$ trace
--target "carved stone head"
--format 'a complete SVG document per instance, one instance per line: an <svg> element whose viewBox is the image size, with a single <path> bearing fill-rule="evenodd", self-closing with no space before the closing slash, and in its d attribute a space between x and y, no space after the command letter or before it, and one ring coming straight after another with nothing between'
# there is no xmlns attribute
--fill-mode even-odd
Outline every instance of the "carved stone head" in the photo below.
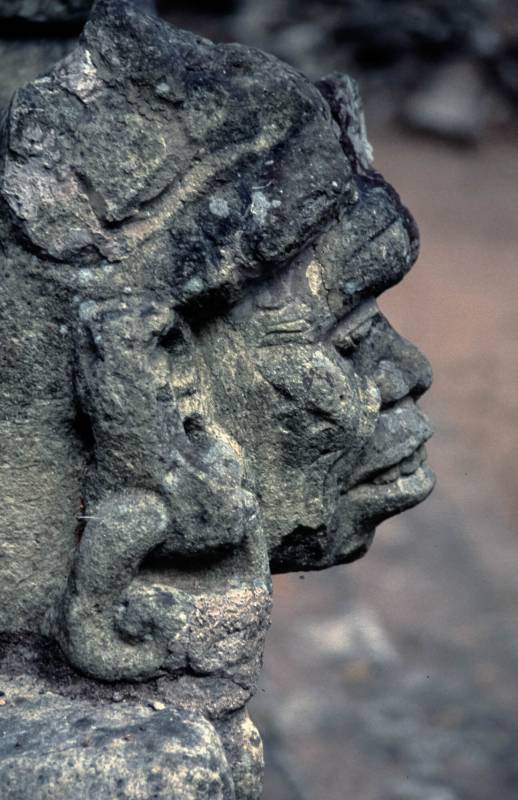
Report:
<svg viewBox="0 0 518 800"><path fill-rule="evenodd" d="M4 344L0 428L6 469L2 476L2 631L53 640L73 668L99 683L141 687L139 698L156 691L165 702L221 720L242 708L255 687L270 610L271 572L321 568L353 560L367 551L377 523L425 499L434 483L422 449L431 429L415 401L430 385L430 369L422 354L393 330L376 305L376 296L402 279L417 258L417 227L392 188L374 171L355 85L344 76L331 76L316 86L274 57L236 45L217 45L176 30L119 2L98 4L76 50L46 75L16 93L5 122L0 186L4 250L0 303Z"/></svg>

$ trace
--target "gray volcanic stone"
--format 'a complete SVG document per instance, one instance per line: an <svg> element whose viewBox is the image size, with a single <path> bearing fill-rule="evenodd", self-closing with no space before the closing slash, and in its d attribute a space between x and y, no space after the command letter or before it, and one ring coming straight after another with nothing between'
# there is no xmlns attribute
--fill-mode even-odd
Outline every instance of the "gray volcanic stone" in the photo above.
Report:
<svg viewBox="0 0 518 800"><path fill-rule="evenodd" d="M0 0L0 18L13 19L36 22L60 22L70 23L85 20L92 5L92 0Z"/></svg>
<svg viewBox="0 0 518 800"><path fill-rule="evenodd" d="M262 750L259 736L245 713L239 712L227 720L214 724L201 714L182 708L174 708L156 699L144 703L134 697L121 702L115 692L110 699L92 699L85 696L64 697L54 689L43 691L41 681L36 682L28 677L7 675L0 672L3 687L0 720L0 777L2 796L14 800L53 800L78 797L136 800L159 797L181 800L232 800L259 796L262 767Z"/></svg>
<svg viewBox="0 0 518 800"><path fill-rule="evenodd" d="M168 25L119 0L98 2L76 48L50 71L17 91L5 115L0 140L0 322L4 344L0 366L0 667L8 688L0 713L7 733L0 768L4 798L76 798L78 782L84 798L226 798L258 800L262 760L260 740L244 709L256 686L271 606L271 572L322 568L351 561L367 551L378 522L422 501L434 487L423 446L432 429L415 402L432 380L427 360L388 325L374 298L406 275L418 253L417 228L396 193L373 169L357 88L351 80L335 74L316 85L272 56L234 44L218 46Z"/></svg>

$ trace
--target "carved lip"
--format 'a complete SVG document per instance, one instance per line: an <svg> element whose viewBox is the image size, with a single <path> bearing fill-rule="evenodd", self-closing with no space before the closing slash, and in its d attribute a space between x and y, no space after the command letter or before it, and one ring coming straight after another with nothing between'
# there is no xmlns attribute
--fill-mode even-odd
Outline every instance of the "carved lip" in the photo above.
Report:
<svg viewBox="0 0 518 800"><path fill-rule="evenodd" d="M381 414L375 438L374 452L352 488L347 491L348 500L361 518L365 520L371 519L375 524L393 515L417 505L428 497L435 485L435 475L426 462L426 453L425 442L431 438L433 430L426 415L421 411L412 398L407 397Z"/></svg>
<svg viewBox="0 0 518 800"><path fill-rule="evenodd" d="M426 463L427 454L424 442L410 453L394 465L371 471L359 481L357 485L366 483L380 486L392 483L401 478L407 477L413 474Z"/></svg>
<svg viewBox="0 0 518 800"><path fill-rule="evenodd" d="M406 397L390 408L381 412L376 433L373 442L374 451L360 469L350 490L361 485L382 485L394 482L416 472L426 462L426 452L425 443L433 436L433 429L428 418L411 397Z"/></svg>
<svg viewBox="0 0 518 800"><path fill-rule="evenodd" d="M384 483L363 483L354 487L348 494L348 499L359 512L364 519L371 517L380 521L418 504L426 499L432 491L435 485L435 474L425 461L414 472Z"/></svg>

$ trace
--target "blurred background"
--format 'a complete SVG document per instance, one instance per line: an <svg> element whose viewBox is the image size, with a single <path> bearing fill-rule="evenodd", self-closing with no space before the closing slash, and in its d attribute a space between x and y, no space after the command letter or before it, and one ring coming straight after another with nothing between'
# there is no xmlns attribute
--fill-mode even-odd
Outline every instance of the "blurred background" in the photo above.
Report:
<svg viewBox="0 0 518 800"><path fill-rule="evenodd" d="M277 576L273 622L267 645L263 681L251 711L264 736L267 763L265 800L512 800L518 798L518 476L518 314L518 0L161 0L160 13L174 23L220 41L238 40L273 52L314 78L338 69L355 76L361 85L377 168L397 189L419 223L422 236L421 258L409 277L380 301L391 323L429 355L435 370L435 384L423 402L438 431L428 450L439 481L433 496L423 505L381 526L369 555L357 563L318 574ZM0 45L4 75L0 77L0 108L15 86L35 75L71 47L77 31L66 31L67 40L47 27L44 47L25 34L22 50L17 29L1 20Z"/></svg>
<svg viewBox="0 0 518 800"><path fill-rule="evenodd" d="M361 561L322 573L276 577L273 623L267 645L263 682L251 710L264 736L267 767L264 800L516 800L518 793L518 454L518 6L516 0L280 0L162 0L161 13L176 24L220 41L237 40L271 51L315 78L336 70L351 73L360 83L377 168L396 188L419 222L422 238L421 259L405 282L382 298L381 305L391 322L429 356L436 372L434 386L422 403L435 422L436 434L428 449L438 479L436 491L424 505L381 526L369 555Z"/></svg>

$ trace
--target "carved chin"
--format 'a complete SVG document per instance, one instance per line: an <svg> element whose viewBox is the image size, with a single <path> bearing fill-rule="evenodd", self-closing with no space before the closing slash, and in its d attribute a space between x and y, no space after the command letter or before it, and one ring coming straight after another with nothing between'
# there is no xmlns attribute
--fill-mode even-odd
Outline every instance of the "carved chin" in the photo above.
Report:
<svg viewBox="0 0 518 800"><path fill-rule="evenodd" d="M335 565L349 563L358 559L367 553L372 543L377 525L385 520L417 505L428 497L435 484L435 475L427 464L422 464L411 475L401 475L384 483L365 483L357 486L346 493L338 507L331 526L333 530L327 556L317 568L323 568Z"/></svg>
<svg viewBox="0 0 518 800"><path fill-rule="evenodd" d="M368 551L374 535L374 526L354 521L349 517L344 517L331 530L323 526L316 528L301 526L297 528L283 540L282 545L275 548L271 554L271 567L272 573L283 573L293 571L308 571L321 570L329 567L354 561L363 556Z"/></svg>
<svg viewBox="0 0 518 800"><path fill-rule="evenodd" d="M375 480L358 485L347 493L347 502L354 514L359 518L376 524L417 505L426 499L432 491L435 484L435 474L426 462L417 467L414 472L406 475L401 473L388 476L389 480Z"/></svg>
<svg viewBox="0 0 518 800"><path fill-rule="evenodd" d="M394 469L378 475L370 481L355 486L340 496L330 522L316 526L298 525L270 552L270 559L272 574L301 570L318 570L354 561L366 554L373 540L376 526L387 519L417 505L428 497L435 484L435 475L426 462L416 467L411 474L404 474Z"/></svg>

